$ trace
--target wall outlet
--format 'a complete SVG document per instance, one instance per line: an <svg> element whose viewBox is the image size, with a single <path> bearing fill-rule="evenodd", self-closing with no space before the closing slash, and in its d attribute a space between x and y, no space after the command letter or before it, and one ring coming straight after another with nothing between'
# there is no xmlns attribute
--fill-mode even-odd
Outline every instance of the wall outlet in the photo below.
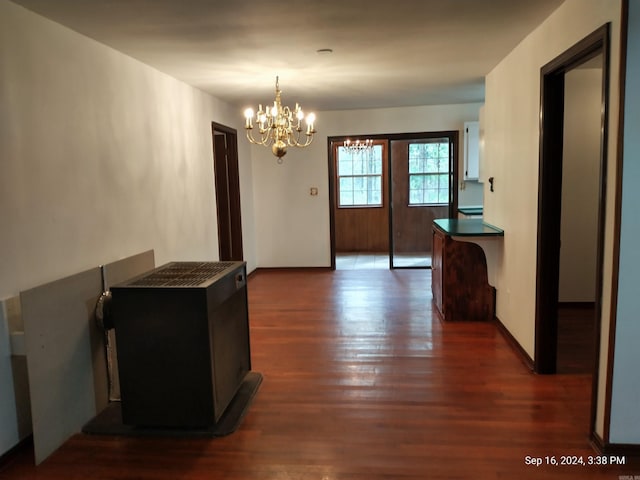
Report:
<svg viewBox="0 0 640 480"><path fill-rule="evenodd" d="M310 195L313 196L317 196L318 194L318 188L316 187L310 187Z"/></svg>

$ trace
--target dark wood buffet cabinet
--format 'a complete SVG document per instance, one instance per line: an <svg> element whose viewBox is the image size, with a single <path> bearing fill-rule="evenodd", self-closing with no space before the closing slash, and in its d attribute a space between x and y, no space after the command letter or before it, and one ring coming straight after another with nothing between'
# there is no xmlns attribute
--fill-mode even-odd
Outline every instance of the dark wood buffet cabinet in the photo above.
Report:
<svg viewBox="0 0 640 480"><path fill-rule="evenodd" d="M488 277L486 256L481 246L473 242L474 237L497 237L505 235L502 230L485 223L480 219L436 219L433 223L432 284L433 301L441 317L448 321L491 321L495 315L495 288L489 284ZM467 241L455 239L464 237Z"/></svg>

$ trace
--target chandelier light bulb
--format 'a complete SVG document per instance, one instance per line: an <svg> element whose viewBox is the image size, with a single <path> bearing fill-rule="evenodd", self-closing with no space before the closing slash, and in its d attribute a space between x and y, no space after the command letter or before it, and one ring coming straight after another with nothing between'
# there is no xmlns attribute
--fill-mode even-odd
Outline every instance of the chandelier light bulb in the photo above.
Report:
<svg viewBox="0 0 640 480"><path fill-rule="evenodd" d="M251 108L247 108L244 113L246 121L245 122L245 128L251 128L253 127L252 123L253 111Z"/></svg>

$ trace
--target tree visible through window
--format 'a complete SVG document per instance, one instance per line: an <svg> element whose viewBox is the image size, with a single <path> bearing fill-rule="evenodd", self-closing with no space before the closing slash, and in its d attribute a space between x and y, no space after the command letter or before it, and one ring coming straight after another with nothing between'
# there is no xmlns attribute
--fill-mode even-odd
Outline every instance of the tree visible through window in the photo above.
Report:
<svg viewBox="0 0 640 480"><path fill-rule="evenodd" d="M450 160L449 141L445 138L433 140L427 143L409 143L409 205L436 205L449 203L449 176Z"/></svg>
<svg viewBox="0 0 640 480"><path fill-rule="evenodd" d="M382 206L382 145L374 145L370 150L351 152L341 146L337 149L338 194L340 207L371 206Z"/></svg>

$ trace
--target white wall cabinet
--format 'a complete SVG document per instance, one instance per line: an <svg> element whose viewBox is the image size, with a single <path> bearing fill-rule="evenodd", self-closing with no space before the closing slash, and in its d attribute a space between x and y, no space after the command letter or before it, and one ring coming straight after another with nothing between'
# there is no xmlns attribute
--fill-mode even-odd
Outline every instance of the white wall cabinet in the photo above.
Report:
<svg viewBox="0 0 640 480"><path fill-rule="evenodd" d="M480 167L479 160L479 121L464 122L464 180L478 180Z"/></svg>

